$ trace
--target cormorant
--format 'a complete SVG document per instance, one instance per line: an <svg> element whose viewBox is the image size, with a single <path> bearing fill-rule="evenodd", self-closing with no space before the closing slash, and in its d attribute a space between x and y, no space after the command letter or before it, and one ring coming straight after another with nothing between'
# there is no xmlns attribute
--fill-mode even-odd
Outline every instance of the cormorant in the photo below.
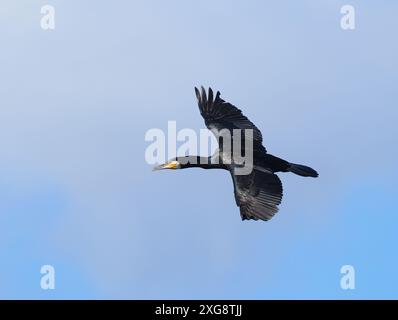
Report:
<svg viewBox="0 0 398 320"><path fill-rule="evenodd" d="M241 220L270 220L278 210L278 206L281 202L283 193L282 184L275 172L291 172L304 177L318 177L318 173L313 169L307 166L291 163L268 153L262 143L262 135L260 131L238 108L222 99L218 90L214 98L211 87L207 93L203 87L199 90L195 88L199 109L208 129L214 133L219 143L219 148L213 156L207 157L191 156L177 157L160 166L155 167L154 170L167 169L181 169L195 167L206 169L221 169L228 170L231 174L234 187L234 193L237 206L240 207ZM233 142L234 136L234 130L239 129L244 132L246 128L252 130L252 142L253 167L249 174L237 175L234 169L239 165L228 157L228 161L222 145L219 132L226 128L231 134ZM218 156L218 163L213 163L214 156ZM244 149L231 151L241 153ZM239 136L244 146L243 136Z"/></svg>

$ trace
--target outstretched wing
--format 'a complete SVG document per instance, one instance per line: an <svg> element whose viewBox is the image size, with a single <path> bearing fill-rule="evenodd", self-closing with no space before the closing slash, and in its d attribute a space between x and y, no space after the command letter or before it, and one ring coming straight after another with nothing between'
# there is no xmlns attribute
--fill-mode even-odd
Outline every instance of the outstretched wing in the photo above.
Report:
<svg viewBox="0 0 398 320"><path fill-rule="evenodd" d="M260 219L266 221L272 218L278 210L278 206L281 202L283 194L282 184L278 176L269 171L263 170L261 171L254 168L250 175L234 175L233 170L231 173L234 184L235 199L237 204L240 208L240 212L242 220L252 219L256 220Z"/></svg>
<svg viewBox="0 0 398 320"><path fill-rule="evenodd" d="M260 131L247 117L243 115L241 110L220 98L220 93L218 90L215 97L214 97L212 89L210 87L207 95L205 90L202 86L200 91L196 86L195 90L198 101L200 112L205 121L207 128L213 132L218 140L220 138L216 132L224 129L228 129L233 137L233 129L253 129L253 146L255 150L260 150L266 153L266 150L262 144L262 135Z"/></svg>

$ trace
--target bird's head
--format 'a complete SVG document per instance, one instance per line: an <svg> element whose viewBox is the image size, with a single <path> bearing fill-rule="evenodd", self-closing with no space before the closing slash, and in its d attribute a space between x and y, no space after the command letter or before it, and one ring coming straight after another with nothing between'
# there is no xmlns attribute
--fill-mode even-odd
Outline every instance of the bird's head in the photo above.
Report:
<svg viewBox="0 0 398 320"><path fill-rule="evenodd" d="M181 167L181 163L175 159L171 159L173 160L170 160L164 164L157 166L153 168L153 171L167 169L180 169Z"/></svg>

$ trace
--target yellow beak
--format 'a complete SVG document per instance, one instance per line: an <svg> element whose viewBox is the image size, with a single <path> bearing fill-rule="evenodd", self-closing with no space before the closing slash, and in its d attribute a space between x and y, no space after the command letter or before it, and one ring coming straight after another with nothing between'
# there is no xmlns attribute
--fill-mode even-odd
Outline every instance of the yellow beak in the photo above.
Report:
<svg viewBox="0 0 398 320"><path fill-rule="evenodd" d="M165 169L177 169L178 167L178 162L174 161L161 165L157 166L158 167L153 168L153 171Z"/></svg>
<svg viewBox="0 0 398 320"><path fill-rule="evenodd" d="M163 169L177 169L177 163L173 162L169 162L171 163L168 163L162 166Z"/></svg>

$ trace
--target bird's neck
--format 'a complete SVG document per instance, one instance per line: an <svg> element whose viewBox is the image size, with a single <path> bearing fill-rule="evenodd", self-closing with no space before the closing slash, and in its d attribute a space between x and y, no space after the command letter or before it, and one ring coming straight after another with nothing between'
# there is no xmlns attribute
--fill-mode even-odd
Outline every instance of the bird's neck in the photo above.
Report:
<svg viewBox="0 0 398 320"><path fill-rule="evenodd" d="M212 157L189 156L184 156L186 157L178 157L177 160L180 164L182 169L183 168L190 168L197 167L205 169L225 169L224 166L225 165L214 163L211 162Z"/></svg>

